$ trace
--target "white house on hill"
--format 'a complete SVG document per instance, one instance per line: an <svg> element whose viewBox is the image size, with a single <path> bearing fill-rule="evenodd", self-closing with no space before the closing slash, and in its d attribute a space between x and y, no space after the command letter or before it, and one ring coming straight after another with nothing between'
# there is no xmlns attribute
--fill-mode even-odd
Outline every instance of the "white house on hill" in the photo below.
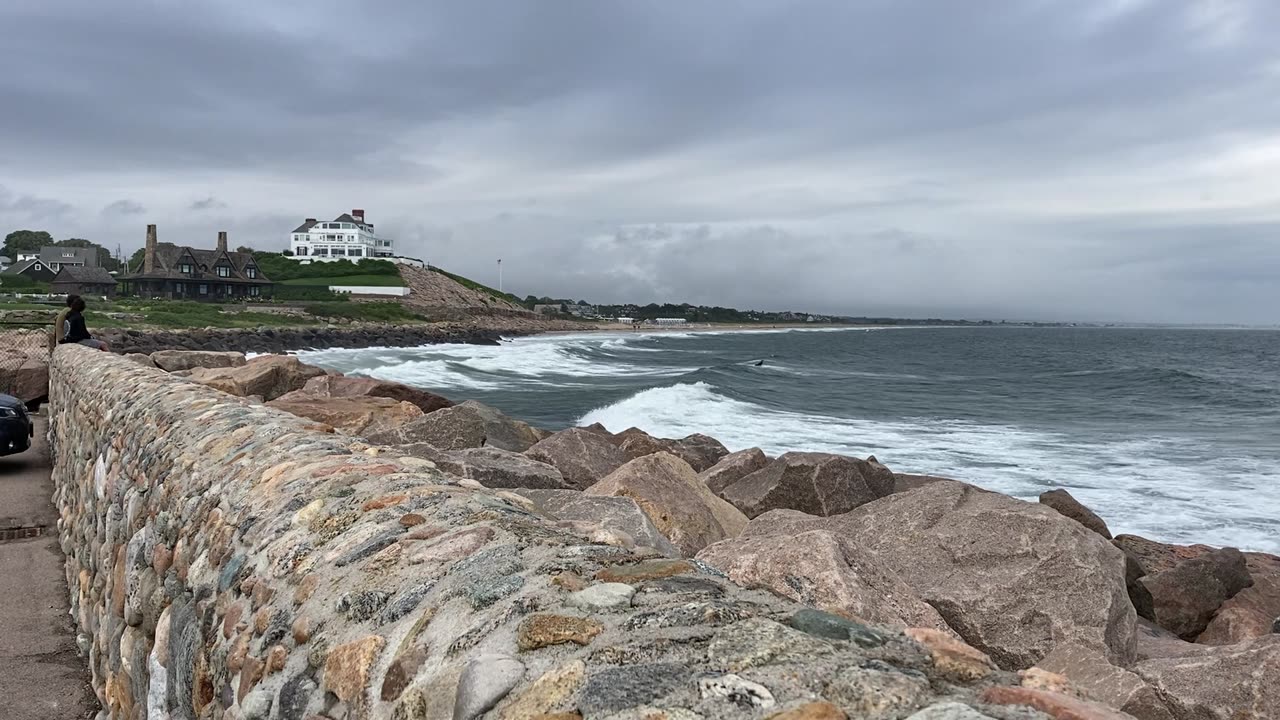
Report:
<svg viewBox="0 0 1280 720"><path fill-rule="evenodd" d="M364 211L359 208L336 217L333 221L319 221L310 217L291 233L290 246L294 259L304 262L346 259L356 262L365 258L389 258L395 255L392 240L378 237L372 223L366 222Z"/></svg>

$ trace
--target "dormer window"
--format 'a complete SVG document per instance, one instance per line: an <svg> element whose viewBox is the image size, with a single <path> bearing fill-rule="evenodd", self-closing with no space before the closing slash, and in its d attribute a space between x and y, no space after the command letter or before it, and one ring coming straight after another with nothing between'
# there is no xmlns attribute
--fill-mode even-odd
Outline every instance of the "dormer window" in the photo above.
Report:
<svg viewBox="0 0 1280 720"><path fill-rule="evenodd" d="M230 268L226 266L217 266L216 269L218 277L226 278L231 276Z"/></svg>
<svg viewBox="0 0 1280 720"><path fill-rule="evenodd" d="M257 279L258 275L256 267L248 266L245 271L248 278L253 279Z"/></svg>
<svg viewBox="0 0 1280 720"><path fill-rule="evenodd" d="M184 263L179 265L179 272L186 274L192 274L194 269L192 264Z"/></svg>

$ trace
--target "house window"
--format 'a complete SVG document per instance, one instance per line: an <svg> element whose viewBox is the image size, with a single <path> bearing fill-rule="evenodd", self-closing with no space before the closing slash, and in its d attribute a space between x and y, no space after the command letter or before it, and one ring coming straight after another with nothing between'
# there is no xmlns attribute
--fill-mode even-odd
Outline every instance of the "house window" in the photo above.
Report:
<svg viewBox="0 0 1280 720"><path fill-rule="evenodd" d="M225 266L217 266L216 270L218 277L226 278L231 276L230 268Z"/></svg>
<svg viewBox="0 0 1280 720"><path fill-rule="evenodd" d="M348 255L358 257L363 257L363 248L351 248L348 253Z"/></svg>
<svg viewBox="0 0 1280 720"><path fill-rule="evenodd" d="M319 256L327 256L329 253L328 248L322 248L316 248L314 254L314 255Z"/></svg>
<svg viewBox="0 0 1280 720"><path fill-rule="evenodd" d="M204 284L200 284L198 287L198 291L200 295L208 295L208 285Z"/></svg>
<svg viewBox="0 0 1280 720"><path fill-rule="evenodd" d="M246 276L251 279L256 279L258 275L255 267L250 266L246 268Z"/></svg>
<svg viewBox="0 0 1280 720"><path fill-rule="evenodd" d="M183 283L179 282L175 284L174 289L176 294L185 294L185 284Z"/></svg>
<svg viewBox="0 0 1280 720"><path fill-rule="evenodd" d="M305 246L299 246L295 251L295 255L304 256L308 255L309 248Z"/></svg>
<svg viewBox="0 0 1280 720"><path fill-rule="evenodd" d="M260 287L255 285L249 288L249 292L250 296L254 296L255 297L260 296Z"/></svg>
<svg viewBox="0 0 1280 720"><path fill-rule="evenodd" d="M186 274L191 274L193 271L193 265L185 263L179 266L179 272Z"/></svg>

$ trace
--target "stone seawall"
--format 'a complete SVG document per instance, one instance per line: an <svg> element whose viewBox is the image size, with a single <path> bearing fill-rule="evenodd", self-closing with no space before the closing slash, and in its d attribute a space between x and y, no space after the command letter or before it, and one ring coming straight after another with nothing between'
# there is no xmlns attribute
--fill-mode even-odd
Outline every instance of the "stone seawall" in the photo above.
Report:
<svg viewBox="0 0 1280 720"><path fill-rule="evenodd" d="M527 499L440 472L431 462L367 444L307 420L110 355L71 345L57 350L51 365L50 422L59 525L74 613L105 717L289 719L552 718L1044 718L1029 709L982 704L1020 680L981 657L954 650L943 633L907 635L806 608L763 590L740 588L703 563L591 541L535 513Z"/></svg>

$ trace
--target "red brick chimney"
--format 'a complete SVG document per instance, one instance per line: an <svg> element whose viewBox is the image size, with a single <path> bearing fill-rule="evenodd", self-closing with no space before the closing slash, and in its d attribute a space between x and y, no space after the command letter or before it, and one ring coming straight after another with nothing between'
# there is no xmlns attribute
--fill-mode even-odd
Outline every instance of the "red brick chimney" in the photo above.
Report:
<svg viewBox="0 0 1280 720"><path fill-rule="evenodd" d="M352 217L359 221L363 223L364 219L365 211L362 209L353 209L351 212Z"/></svg>
<svg viewBox="0 0 1280 720"><path fill-rule="evenodd" d="M228 234L227 231L218 231L217 244L216 248L218 252L227 252L227 238Z"/></svg>
<svg viewBox="0 0 1280 720"><path fill-rule="evenodd" d="M151 273L155 271L157 243L157 226L154 224L148 224L145 245L142 273Z"/></svg>

